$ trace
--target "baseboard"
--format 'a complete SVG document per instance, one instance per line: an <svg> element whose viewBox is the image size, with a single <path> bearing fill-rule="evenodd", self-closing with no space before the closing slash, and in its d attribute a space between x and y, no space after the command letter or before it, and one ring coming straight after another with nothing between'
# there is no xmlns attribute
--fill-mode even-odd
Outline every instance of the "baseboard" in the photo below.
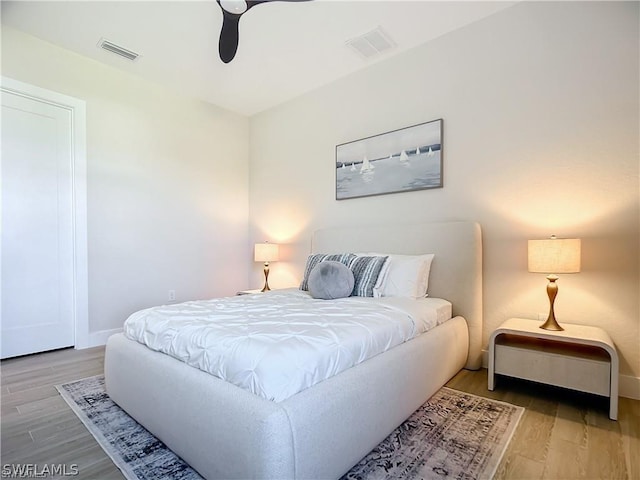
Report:
<svg viewBox="0 0 640 480"><path fill-rule="evenodd" d="M87 341L80 346L76 345L77 349L91 348L93 347L105 345L109 337L115 334L123 332L122 328L115 328L117 329L103 330L89 333L88 336Z"/></svg>
<svg viewBox="0 0 640 480"><path fill-rule="evenodd" d="M482 367L486 369L488 369L488 350L482 350Z"/></svg>
<svg viewBox="0 0 640 480"><path fill-rule="evenodd" d="M640 400L640 378L627 375L619 375L619 395L623 397L630 398L636 400Z"/></svg>
<svg viewBox="0 0 640 480"><path fill-rule="evenodd" d="M628 375L619 375L619 396L636 400L640 400L640 377L636 377ZM482 364L483 368L488 368L488 350L482 350Z"/></svg>

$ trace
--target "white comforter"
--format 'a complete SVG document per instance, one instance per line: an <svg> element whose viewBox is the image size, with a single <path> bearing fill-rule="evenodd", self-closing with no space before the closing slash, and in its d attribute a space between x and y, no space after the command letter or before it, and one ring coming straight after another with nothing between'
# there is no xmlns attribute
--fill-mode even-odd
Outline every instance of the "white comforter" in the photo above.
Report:
<svg viewBox="0 0 640 480"><path fill-rule="evenodd" d="M146 309L132 314L125 323L124 332L127 337L183 361L188 364L272 401L281 401L317 383L427 331L451 316L451 304L441 299L366 298L352 297L329 301L312 299L308 293L295 289L286 289L259 295L249 295L183 303Z"/></svg>

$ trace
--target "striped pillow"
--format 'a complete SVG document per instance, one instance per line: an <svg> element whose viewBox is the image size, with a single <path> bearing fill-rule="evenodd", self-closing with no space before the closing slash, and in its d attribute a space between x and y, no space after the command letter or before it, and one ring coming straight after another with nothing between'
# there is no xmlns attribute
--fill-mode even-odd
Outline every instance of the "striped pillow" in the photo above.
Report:
<svg viewBox="0 0 640 480"><path fill-rule="evenodd" d="M370 297L374 297L374 288L381 272L388 258L387 256L357 256L351 260L348 266L353 272L355 281L352 296Z"/></svg>
<svg viewBox="0 0 640 480"><path fill-rule="evenodd" d="M336 261L342 263L348 267L350 263L356 256L350 253L346 253L344 254L313 254L308 257L304 273L303 279L300 285L300 290L307 291L309 290L308 283L309 276L314 267L319 263L323 261Z"/></svg>

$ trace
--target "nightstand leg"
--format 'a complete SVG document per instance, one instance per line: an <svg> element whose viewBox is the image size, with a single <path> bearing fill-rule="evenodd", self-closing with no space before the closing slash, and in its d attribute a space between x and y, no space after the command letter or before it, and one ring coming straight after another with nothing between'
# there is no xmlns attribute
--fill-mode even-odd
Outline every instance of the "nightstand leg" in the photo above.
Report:
<svg viewBox="0 0 640 480"><path fill-rule="evenodd" d="M489 345L488 360L488 390L493 391L495 387L495 336L492 335L490 341Z"/></svg>
<svg viewBox="0 0 640 480"><path fill-rule="evenodd" d="M619 375L619 358L616 350L611 349L609 352L611 359L610 388L610 409L609 418L612 420L618 420L618 409Z"/></svg>

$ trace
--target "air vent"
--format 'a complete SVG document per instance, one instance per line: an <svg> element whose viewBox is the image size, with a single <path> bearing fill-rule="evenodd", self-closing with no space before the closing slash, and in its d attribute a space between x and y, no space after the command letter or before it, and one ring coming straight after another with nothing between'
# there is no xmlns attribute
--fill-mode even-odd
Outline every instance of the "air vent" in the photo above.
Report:
<svg viewBox="0 0 640 480"><path fill-rule="evenodd" d="M396 45L394 41L383 31L381 27L377 27L377 28L363 35L351 39L346 42L346 45L350 47L358 53L363 58L368 59L374 56L385 52L395 47Z"/></svg>
<svg viewBox="0 0 640 480"><path fill-rule="evenodd" d="M98 42L98 47L125 58L131 61L135 61L140 55L130 50L113 43L103 38Z"/></svg>

